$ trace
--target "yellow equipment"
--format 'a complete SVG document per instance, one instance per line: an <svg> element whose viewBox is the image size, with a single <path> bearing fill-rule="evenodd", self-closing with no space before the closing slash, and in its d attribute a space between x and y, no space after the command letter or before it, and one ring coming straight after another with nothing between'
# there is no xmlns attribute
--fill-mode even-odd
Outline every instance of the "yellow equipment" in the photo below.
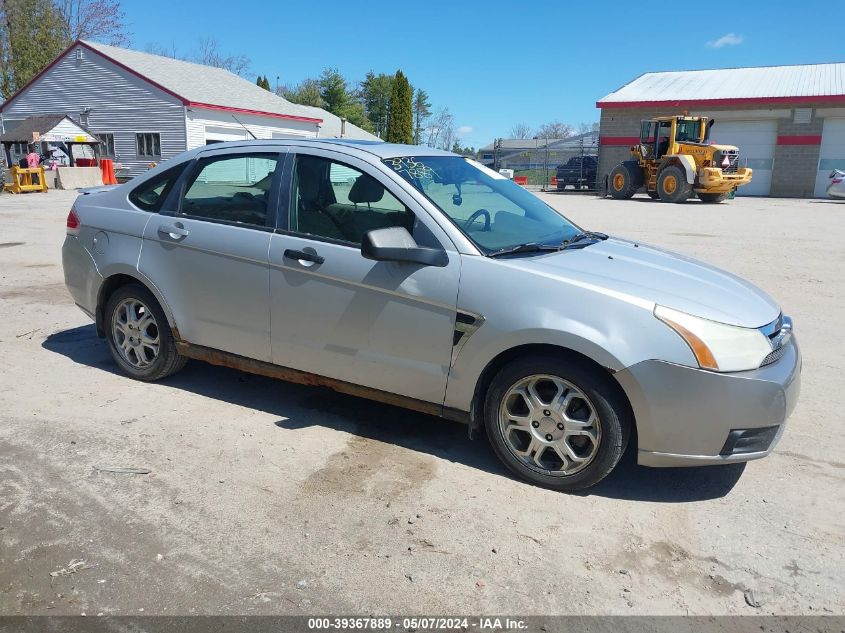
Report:
<svg viewBox="0 0 845 633"><path fill-rule="evenodd" d="M11 193L44 192L48 190L43 166L35 168L23 168L16 166L10 168L12 182L4 184L3 189Z"/></svg>
<svg viewBox="0 0 845 633"><path fill-rule="evenodd" d="M738 187L751 182L752 169L739 167L739 150L734 146L709 144L709 133L716 120L705 117L673 116L642 121L640 143L630 148L634 158L617 165L609 175L608 190L614 199L630 199L642 185L651 198L667 202L683 203L695 192L703 202L720 202Z"/></svg>

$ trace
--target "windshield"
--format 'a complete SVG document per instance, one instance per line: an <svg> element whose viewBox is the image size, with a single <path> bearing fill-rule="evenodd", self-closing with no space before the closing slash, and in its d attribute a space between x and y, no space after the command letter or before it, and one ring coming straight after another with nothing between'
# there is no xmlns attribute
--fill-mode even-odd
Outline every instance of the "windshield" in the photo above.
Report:
<svg viewBox="0 0 845 633"><path fill-rule="evenodd" d="M684 120L677 120L676 127L676 140L679 142L699 142L701 139L700 130L701 122L696 120Z"/></svg>
<svg viewBox="0 0 845 633"><path fill-rule="evenodd" d="M505 177L470 159L454 156L391 157L383 162L400 175L428 198L471 240L486 254L524 244L559 246L579 233L580 229L534 195Z"/></svg>

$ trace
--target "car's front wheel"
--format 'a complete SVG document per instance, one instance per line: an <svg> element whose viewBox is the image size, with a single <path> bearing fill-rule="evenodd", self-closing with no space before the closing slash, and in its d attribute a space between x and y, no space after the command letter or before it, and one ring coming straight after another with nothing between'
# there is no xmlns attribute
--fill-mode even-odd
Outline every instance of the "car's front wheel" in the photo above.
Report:
<svg viewBox="0 0 845 633"><path fill-rule="evenodd" d="M605 375L598 369L575 360L549 355L539 355L517 360L502 368L493 380L487 393L485 405L485 429L496 454L512 472L530 482L561 491L577 491L594 485L610 473L619 461L626 447L631 425L629 407L610 377Z"/></svg>
<svg viewBox="0 0 845 633"><path fill-rule="evenodd" d="M104 311L106 336L111 354L122 370L131 377L145 381L155 381L179 371L188 359L179 355L165 315L152 293L140 284L130 284L118 288L109 298Z"/></svg>

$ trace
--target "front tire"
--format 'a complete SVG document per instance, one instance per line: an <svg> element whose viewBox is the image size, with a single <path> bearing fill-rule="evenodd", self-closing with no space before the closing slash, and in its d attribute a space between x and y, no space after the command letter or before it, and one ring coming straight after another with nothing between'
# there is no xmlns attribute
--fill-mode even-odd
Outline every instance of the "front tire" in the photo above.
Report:
<svg viewBox="0 0 845 633"><path fill-rule="evenodd" d="M618 463L627 445L631 427L629 407L612 379L596 368L555 355L537 355L517 360L505 366L494 378L486 394L484 420L487 434L495 453L514 474L532 483L555 490L573 492L593 486L609 474Z"/></svg>
<svg viewBox="0 0 845 633"><path fill-rule="evenodd" d="M117 289L107 300L104 315L106 337L111 354L122 371L131 377L143 381L155 381L175 373L183 368L188 358L179 355L165 314L150 291L140 284L128 284Z"/></svg>
<svg viewBox="0 0 845 633"><path fill-rule="evenodd" d="M684 170L676 165L670 165L662 170L659 175L657 181L657 191L662 202L681 203L686 202L692 193L692 185L686 181L686 174Z"/></svg>

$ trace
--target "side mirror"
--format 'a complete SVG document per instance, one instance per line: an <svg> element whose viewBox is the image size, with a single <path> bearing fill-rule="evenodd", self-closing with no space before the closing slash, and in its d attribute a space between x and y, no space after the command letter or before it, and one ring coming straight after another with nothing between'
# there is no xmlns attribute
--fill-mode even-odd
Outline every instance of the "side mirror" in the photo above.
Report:
<svg viewBox="0 0 845 633"><path fill-rule="evenodd" d="M448 263L448 256L444 250L419 246L405 227L391 227L372 230L364 234L361 246L362 257L373 260L416 263L428 266L445 267Z"/></svg>

